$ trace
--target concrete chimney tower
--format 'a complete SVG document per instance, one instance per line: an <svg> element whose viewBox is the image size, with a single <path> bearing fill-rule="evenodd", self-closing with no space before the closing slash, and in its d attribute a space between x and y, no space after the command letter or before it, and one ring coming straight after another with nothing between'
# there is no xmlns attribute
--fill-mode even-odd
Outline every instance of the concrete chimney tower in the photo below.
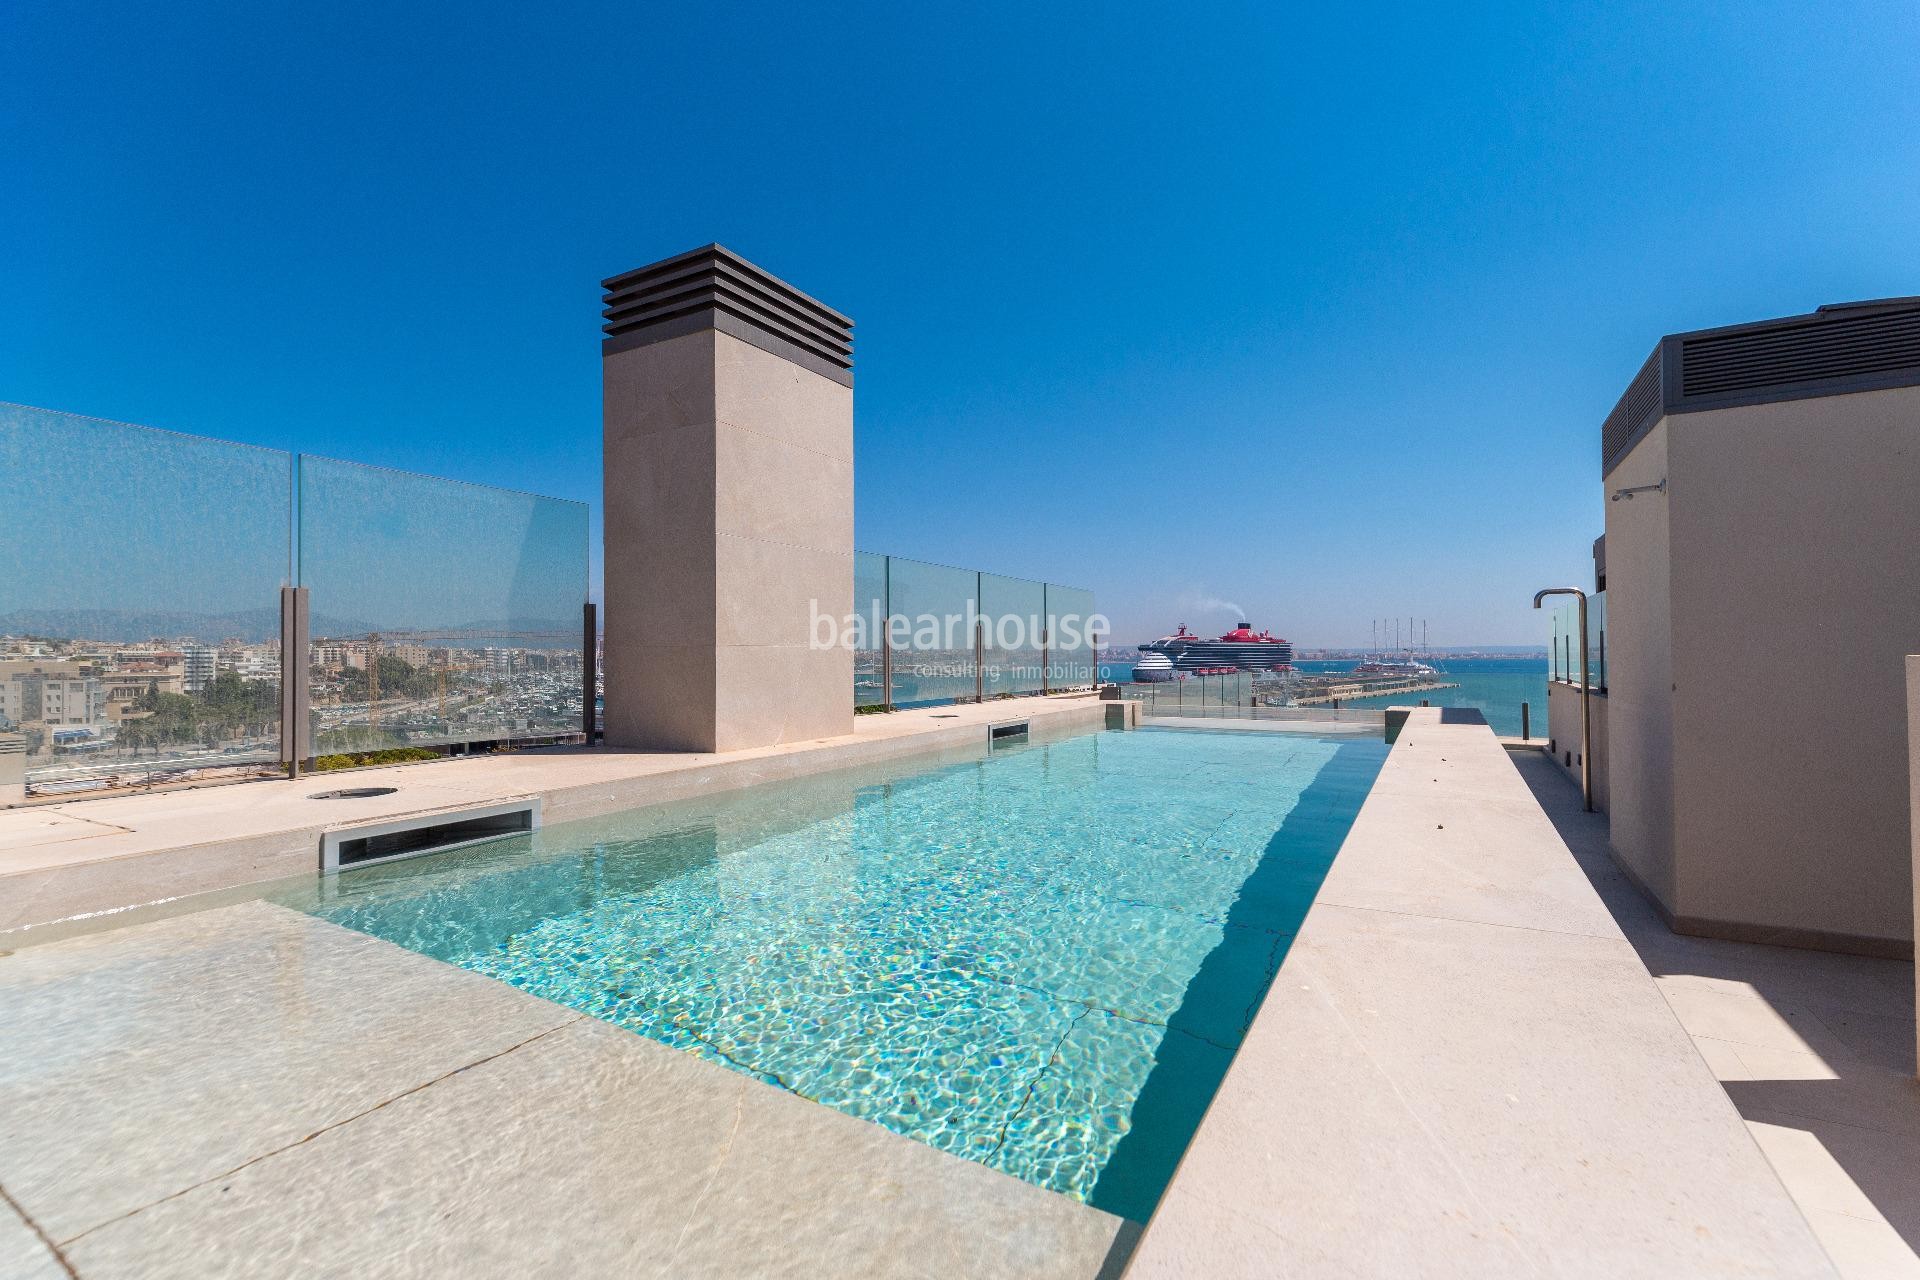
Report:
<svg viewBox="0 0 1920 1280"><path fill-rule="evenodd" d="M853 654L847 646L815 647L814 613L844 620L853 607L852 320L715 244L605 280L603 360L606 742L613 747L700 752L723 751L848 734L853 724Z"/></svg>

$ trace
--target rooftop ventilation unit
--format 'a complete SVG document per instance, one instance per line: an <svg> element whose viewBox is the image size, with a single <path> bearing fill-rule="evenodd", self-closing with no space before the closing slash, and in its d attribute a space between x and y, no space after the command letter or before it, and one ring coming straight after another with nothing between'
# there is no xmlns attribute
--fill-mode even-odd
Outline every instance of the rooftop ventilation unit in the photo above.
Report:
<svg viewBox="0 0 1920 1280"><path fill-rule="evenodd" d="M1665 415L1920 385L1920 296L1826 305L1809 314L1663 337L1602 425L1603 477Z"/></svg>
<svg viewBox="0 0 1920 1280"><path fill-rule="evenodd" d="M540 826L540 800L536 798L395 820L324 832L321 847L321 871L330 873L361 866L436 853L512 836L530 833Z"/></svg>

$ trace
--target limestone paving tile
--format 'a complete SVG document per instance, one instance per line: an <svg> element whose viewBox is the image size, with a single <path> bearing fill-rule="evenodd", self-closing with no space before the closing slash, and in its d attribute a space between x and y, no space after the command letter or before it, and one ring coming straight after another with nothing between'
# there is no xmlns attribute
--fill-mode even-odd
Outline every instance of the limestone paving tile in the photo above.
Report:
<svg viewBox="0 0 1920 1280"><path fill-rule="evenodd" d="M0 1023L9 1029L9 1051L0 1057L0 1182L56 1241L210 1179L579 1016L400 948L270 904L250 903L30 948L0 959Z"/></svg>

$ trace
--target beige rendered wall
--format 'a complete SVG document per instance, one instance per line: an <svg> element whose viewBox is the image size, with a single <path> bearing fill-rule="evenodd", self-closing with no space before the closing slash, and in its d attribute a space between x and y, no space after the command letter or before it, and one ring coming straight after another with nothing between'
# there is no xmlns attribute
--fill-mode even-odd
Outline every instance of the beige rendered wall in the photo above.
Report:
<svg viewBox="0 0 1920 1280"><path fill-rule="evenodd" d="M1907 655L1907 801L1908 831L1912 831L1912 861L1909 865L1915 890L1912 896L1912 917L1920 922L1920 656ZM1920 1010L1920 969L1914 969L1914 1007ZM1920 1019L1914 1019L1916 1056L1913 1061L1920 1061Z"/></svg>
<svg viewBox="0 0 1920 1280"><path fill-rule="evenodd" d="M1620 864L1670 912L1676 891L1673 839L1674 800L1668 495L1653 493L1606 504L1608 695L1608 794L1612 849ZM1630 452L1605 482L1608 493L1623 487L1656 483L1667 476L1669 423L1663 419Z"/></svg>
<svg viewBox="0 0 1920 1280"><path fill-rule="evenodd" d="M722 751L841 735L852 729L852 652L847 648L810 646L810 605L839 619L851 611L853 538L852 389L726 334L706 330L608 355L603 360L605 430L606 722L609 745L665 750Z"/></svg>
<svg viewBox="0 0 1920 1280"><path fill-rule="evenodd" d="M1908 655L1905 660L1905 672L1907 695L1908 771L1909 804L1912 856L1910 866L1914 889L1910 904L1912 909L1909 919L1920 923L1920 656ZM1916 1061L1920 1063L1920 1020L1916 1021ZM1920 1008L1920 968L1916 968L1916 1008Z"/></svg>
<svg viewBox="0 0 1920 1280"><path fill-rule="evenodd" d="M1581 778L1581 700L1579 687L1560 681L1550 681L1548 685L1548 732L1550 753L1556 765L1578 785ZM1596 692L1589 700L1593 760L1591 778L1593 804L1597 811L1608 812L1610 801L1608 781L1609 758L1608 743L1608 697Z"/></svg>
<svg viewBox="0 0 1920 1280"><path fill-rule="evenodd" d="M1870 951L1897 951L1914 937L1904 662L1920 641L1920 389L1906 388L1694 413L1669 421L1670 503L1671 518L1675 838L1680 870L1672 908L1682 929ZM1610 593L1610 645L1620 632ZM1628 665L1617 647L1609 657L1618 670Z"/></svg>

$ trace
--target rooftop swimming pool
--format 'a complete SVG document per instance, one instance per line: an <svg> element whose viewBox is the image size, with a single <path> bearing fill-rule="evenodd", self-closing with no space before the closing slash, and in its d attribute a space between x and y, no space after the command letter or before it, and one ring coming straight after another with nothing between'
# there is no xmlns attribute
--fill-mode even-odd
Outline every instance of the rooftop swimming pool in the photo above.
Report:
<svg viewBox="0 0 1920 1280"><path fill-rule="evenodd" d="M278 899L323 918L486 975L908 1136L1140 1222L1151 1213L1384 759L1384 744L1352 738L1149 729L1082 736L970 758L823 775L574 823L455 852L348 872Z"/></svg>

